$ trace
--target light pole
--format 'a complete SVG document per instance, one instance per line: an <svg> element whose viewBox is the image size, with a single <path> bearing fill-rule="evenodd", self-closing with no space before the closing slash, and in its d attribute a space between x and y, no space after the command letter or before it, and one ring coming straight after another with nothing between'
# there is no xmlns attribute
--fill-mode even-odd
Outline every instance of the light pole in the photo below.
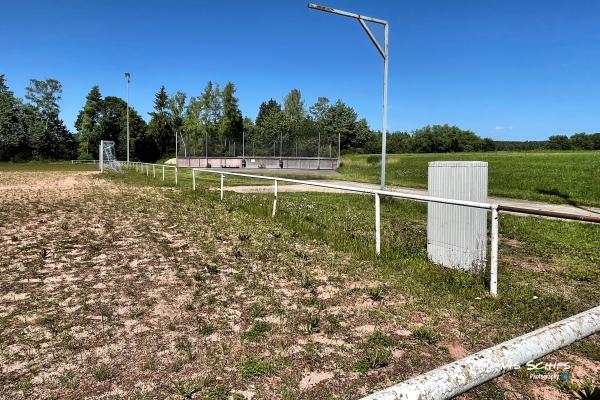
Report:
<svg viewBox="0 0 600 400"><path fill-rule="evenodd" d="M126 71L125 76L127 83L127 101L126 120L127 142L127 163L131 162L130 161L130 139L129 118L129 91L130 77L130 73Z"/></svg>
<svg viewBox="0 0 600 400"><path fill-rule="evenodd" d="M382 135L381 168L381 190L385 189L386 150L387 114L387 89L388 67L388 43L389 25L387 21L362 15L339 10L324 6L308 3L309 8L356 19L365 31L376 48L382 57L384 61L383 92L383 112ZM384 26L384 44L383 49L370 30L365 21L379 24Z"/></svg>

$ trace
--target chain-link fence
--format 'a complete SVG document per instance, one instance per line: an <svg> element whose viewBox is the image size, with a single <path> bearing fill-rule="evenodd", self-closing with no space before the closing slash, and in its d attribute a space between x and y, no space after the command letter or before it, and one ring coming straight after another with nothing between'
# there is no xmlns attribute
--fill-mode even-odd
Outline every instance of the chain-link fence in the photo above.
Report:
<svg viewBox="0 0 600 400"><path fill-rule="evenodd" d="M180 135L178 146L178 157L249 157L302 158L339 158L340 143L337 137L322 137L318 134L314 137L292 138L280 137L276 140L264 141L242 138L242 140L233 140L213 138L209 136L202 136Z"/></svg>

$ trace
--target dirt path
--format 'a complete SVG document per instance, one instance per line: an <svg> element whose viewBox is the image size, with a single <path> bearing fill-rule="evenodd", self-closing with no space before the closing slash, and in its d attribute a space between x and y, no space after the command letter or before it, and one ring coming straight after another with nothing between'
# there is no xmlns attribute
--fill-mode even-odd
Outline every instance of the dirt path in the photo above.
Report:
<svg viewBox="0 0 600 400"><path fill-rule="evenodd" d="M591 207L566 204L556 204L534 201L505 198L490 196L487 201L494 204L517 207L530 208L545 211L567 213L584 216L600 216L600 209ZM284 192L313 192L336 193L341 193L348 192L341 190L307 185L295 184L280 185L277 191ZM264 186L226 186L225 190L243 193L265 193L274 191L272 185ZM379 189L379 185L358 182L327 180L309 181L310 182L315 182L375 189ZM421 195L427 195L427 190L402 187L389 186L389 190L405 193Z"/></svg>

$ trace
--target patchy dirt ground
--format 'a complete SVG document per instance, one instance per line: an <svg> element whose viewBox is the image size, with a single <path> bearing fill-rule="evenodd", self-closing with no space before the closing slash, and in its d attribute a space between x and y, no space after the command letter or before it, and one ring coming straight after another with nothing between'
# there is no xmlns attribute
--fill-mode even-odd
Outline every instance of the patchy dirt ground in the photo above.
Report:
<svg viewBox="0 0 600 400"><path fill-rule="evenodd" d="M177 189L131 186L102 179L92 172L1 172L0 177L0 383L2 399L35 398L109 398L306 399L329 398L354 399L473 352L461 331L458 316L450 315L443 321L432 321L427 313L410 308L414 300L376 280L370 265L278 229L275 223L251 217L207 199L180 206L173 200ZM468 394L467 398L570 398L565 392L547 383L524 379L515 373ZM580 358L576 375L598 376L600 363ZM548 360L576 357L562 351ZM428 327L440 324L444 327L443 333Z"/></svg>

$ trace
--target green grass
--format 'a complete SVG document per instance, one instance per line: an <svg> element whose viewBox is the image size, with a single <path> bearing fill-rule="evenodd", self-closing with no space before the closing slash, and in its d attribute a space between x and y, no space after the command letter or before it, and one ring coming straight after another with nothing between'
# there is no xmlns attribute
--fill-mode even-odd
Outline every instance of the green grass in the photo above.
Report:
<svg viewBox="0 0 600 400"><path fill-rule="evenodd" d="M69 161L58 162L38 161L30 161L28 162L0 162L0 172L19 171L25 172L38 171L94 171L98 170L98 166L90 163L79 163L73 164Z"/></svg>
<svg viewBox="0 0 600 400"><path fill-rule="evenodd" d="M392 185L427 189L427 162L442 160L452 161L457 160L474 160L489 162L489 195L543 201L557 203L568 203L572 202L583 205L600 206L600 151L578 151L576 152L506 152L472 153L422 154L398 154L388 155L386 174L386 183ZM379 183L380 163L376 155L345 155L342 159L342 165L339 169L341 179L374 183Z"/></svg>

